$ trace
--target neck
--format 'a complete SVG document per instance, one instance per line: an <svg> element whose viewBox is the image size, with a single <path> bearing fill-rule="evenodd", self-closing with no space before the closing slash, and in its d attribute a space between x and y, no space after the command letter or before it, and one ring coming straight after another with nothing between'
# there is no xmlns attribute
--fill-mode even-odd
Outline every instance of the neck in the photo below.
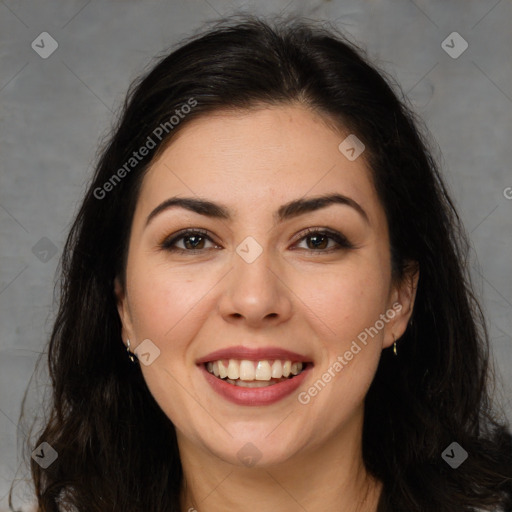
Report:
<svg viewBox="0 0 512 512"><path fill-rule="evenodd" d="M180 434L178 436L184 479L181 495L181 511L186 512L240 512L260 512L264 510L278 510L283 512L319 510L342 512L376 512L382 485L366 471L362 457L362 414L352 419L351 425L346 425L330 439L321 445L312 445L279 464L262 467L248 467L229 464L214 455L199 448Z"/></svg>

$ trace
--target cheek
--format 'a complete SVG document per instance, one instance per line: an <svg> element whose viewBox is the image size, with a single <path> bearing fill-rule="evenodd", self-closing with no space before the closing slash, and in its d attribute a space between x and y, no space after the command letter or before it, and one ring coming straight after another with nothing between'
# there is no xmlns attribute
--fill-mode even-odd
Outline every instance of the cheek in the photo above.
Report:
<svg viewBox="0 0 512 512"><path fill-rule="evenodd" d="M314 313L311 318L317 318L316 322L323 333L330 342L331 349L342 348L367 328L375 324L381 314L385 312L388 297L389 283L388 274L378 265L363 265L359 263L333 271L320 274L314 272L307 278L297 276L293 288L302 300L304 305Z"/></svg>
<svg viewBox="0 0 512 512"><path fill-rule="evenodd" d="M384 275L374 269L364 272L360 266L358 270L340 272L333 278L322 280L324 285L313 287L314 291L304 287L301 293L308 294L309 305L315 314L310 316L310 322L314 325L313 329L322 348L323 356L318 366L316 379L307 387L300 390L299 402L315 411L310 417L324 430L336 429L359 410L377 369L382 349L382 338L383 330L373 330L381 315L385 313L386 303L387 281L380 276Z"/></svg>
<svg viewBox="0 0 512 512"><path fill-rule="evenodd" d="M185 269L174 269L164 265L142 265L142 260L140 265L134 264L131 277L128 281L130 296L130 307L135 331L138 339L149 338L159 346L163 354L180 350L183 344L194 337L194 331L200 327L205 315L203 301L214 286L217 280L214 272L202 274L193 271L189 268Z"/></svg>
<svg viewBox="0 0 512 512"><path fill-rule="evenodd" d="M318 412L322 417L322 424L334 428L361 404L375 374L381 354L383 333L381 315L386 313L390 276L386 263L374 256L367 259L359 260L342 268L306 279L298 280L295 284L304 303L313 313L308 315L324 355L317 369L319 378L311 388L303 390L303 402L315 402ZM334 414L332 408L332 404L340 404Z"/></svg>
<svg viewBox="0 0 512 512"><path fill-rule="evenodd" d="M186 426L194 423L194 413L198 413L195 403L191 399L191 394L183 392L183 383L189 382L190 377L188 368L190 355L188 349L207 319L208 293L217 281L210 275L207 280L189 270L181 271L161 266L138 268L134 265L131 276L128 280L132 320L137 340L149 339L161 350L158 358L150 365L141 367L145 382L156 401L178 429L188 430Z"/></svg>

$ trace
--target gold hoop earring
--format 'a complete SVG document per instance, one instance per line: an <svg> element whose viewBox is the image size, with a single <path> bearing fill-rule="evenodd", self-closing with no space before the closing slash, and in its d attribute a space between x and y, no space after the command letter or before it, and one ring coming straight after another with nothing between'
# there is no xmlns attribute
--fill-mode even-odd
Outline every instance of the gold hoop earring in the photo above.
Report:
<svg viewBox="0 0 512 512"><path fill-rule="evenodd" d="M132 363L136 363L134 355L130 350L130 341L131 340L127 339L127 347L126 349L128 353L128 356Z"/></svg>
<svg viewBox="0 0 512 512"><path fill-rule="evenodd" d="M394 341L393 346L393 350L394 356L397 356L397 352L396 339L394 333L393 336Z"/></svg>

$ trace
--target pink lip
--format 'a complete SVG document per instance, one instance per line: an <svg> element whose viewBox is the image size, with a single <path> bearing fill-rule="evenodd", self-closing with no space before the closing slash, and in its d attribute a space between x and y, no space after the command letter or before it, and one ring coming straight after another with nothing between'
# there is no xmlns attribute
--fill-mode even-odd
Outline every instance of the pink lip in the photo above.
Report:
<svg viewBox="0 0 512 512"><path fill-rule="evenodd" d="M293 362L312 362L306 356L277 347L268 347L253 349L241 346L237 346L224 349L220 349L200 358L195 363L199 365L203 363L225 359L250 360L256 361L261 360L271 360L275 359L286 360L290 360Z"/></svg>
<svg viewBox="0 0 512 512"><path fill-rule="evenodd" d="M266 387L258 388L249 388L241 387L228 383L208 372L204 364L199 367L210 386L220 395L231 402L240 405L256 406L272 404L288 396L292 393L301 385L311 369L313 365L308 364L299 375L281 382Z"/></svg>

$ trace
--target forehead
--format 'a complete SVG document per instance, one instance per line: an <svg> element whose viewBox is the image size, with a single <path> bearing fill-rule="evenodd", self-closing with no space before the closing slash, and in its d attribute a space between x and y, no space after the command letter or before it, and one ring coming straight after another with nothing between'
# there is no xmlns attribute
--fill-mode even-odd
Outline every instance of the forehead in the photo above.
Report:
<svg viewBox="0 0 512 512"><path fill-rule="evenodd" d="M364 205L370 216L382 215L379 203L364 156L351 161L339 149L340 144L350 133L336 128L324 117L303 106L285 105L246 111L224 111L202 116L186 124L152 165L144 178L139 199L141 208L146 210L174 195L196 195L232 204L235 210L244 207L254 209L268 208L272 199L278 204L305 196L336 192L349 196Z"/></svg>

